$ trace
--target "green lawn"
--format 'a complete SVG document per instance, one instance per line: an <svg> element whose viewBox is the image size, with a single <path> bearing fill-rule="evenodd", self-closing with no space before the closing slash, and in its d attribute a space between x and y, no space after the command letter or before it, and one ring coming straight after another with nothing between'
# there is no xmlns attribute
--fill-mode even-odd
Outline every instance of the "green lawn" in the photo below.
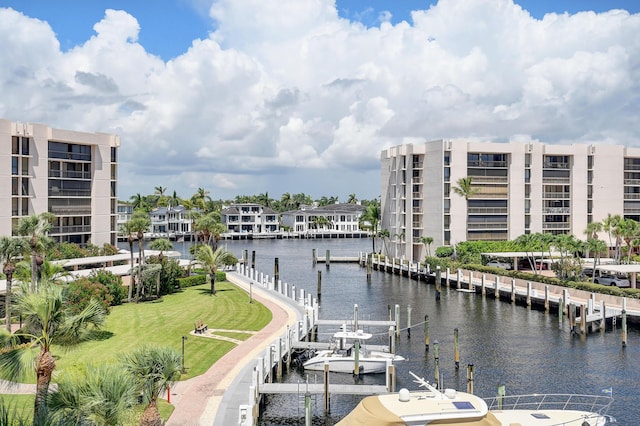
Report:
<svg viewBox="0 0 640 426"><path fill-rule="evenodd" d="M185 343L185 362L186 374L182 375L181 380L202 374L220 358L236 345L229 342L191 335L195 321L201 319L211 328L258 331L271 322L272 314L265 306L255 301L250 304L248 294L229 282L216 283L216 296L211 295L207 285L186 288L175 294L164 296L161 300L136 304L134 303L113 307L100 334L101 340L85 343L69 351L55 346L52 352L56 358L56 366L55 375L65 371L84 370L87 364L102 364L116 361L121 353L128 352L144 344L173 347L182 352L182 336L187 336ZM32 417L34 395L1 395L7 407L15 407L20 414L24 408L27 419ZM159 406L163 419L167 419L174 407L161 400ZM31 376L30 383L35 383L35 377ZM248 334L237 334L248 339ZM138 412L142 411L143 407L138 407Z"/></svg>
<svg viewBox="0 0 640 426"><path fill-rule="evenodd" d="M182 352L182 336L187 336L185 343L185 372L180 379L186 379L202 374L214 363L236 345L229 342L191 335L195 321L201 319L211 328L258 331L270 322L272 314L264 305L255 302L250 304L247 293L229 282L216 283L216 296L210 295L208 285L185 288L177 293L164 296L161 300L136 304L132 303L113 307L100 334L101 340L85 343L71 350L55 347L52 352L56 358L56 368L54 375L64 371L83 370L88 363L98 364L116 361L119 354L130 351L144 344L160 346L170 346ZM28 382L35 383L34 375Z"/></svg>

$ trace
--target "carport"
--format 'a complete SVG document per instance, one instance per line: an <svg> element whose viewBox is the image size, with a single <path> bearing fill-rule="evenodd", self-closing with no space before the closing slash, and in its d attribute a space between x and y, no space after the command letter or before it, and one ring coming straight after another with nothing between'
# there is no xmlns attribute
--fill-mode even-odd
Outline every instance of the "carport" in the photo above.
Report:
<svg viewBox="0 0 640 426"><path fill-rule="evenodd" d="M532 255L535 262L536 259L549 259L549 252L538 252L505 252L485 253L481 253L481 255L486 257L493 258L497 258L505 260L511 262L514 270L517 270L518 261L521 259L527 259ZM561 257L561 253L557 252L551 252L551 259Z"/></svg>
<svg viewBox="0 0 640 426"><path fill-rule="evenodd" d="M624 265L616 264L618 265L610 264L604 265L597 265L595 269L612 273L617 274L617 273L630 275L630 282L631 288L636 288L636 276L640 271L640 264L622 264Z"/></svg>

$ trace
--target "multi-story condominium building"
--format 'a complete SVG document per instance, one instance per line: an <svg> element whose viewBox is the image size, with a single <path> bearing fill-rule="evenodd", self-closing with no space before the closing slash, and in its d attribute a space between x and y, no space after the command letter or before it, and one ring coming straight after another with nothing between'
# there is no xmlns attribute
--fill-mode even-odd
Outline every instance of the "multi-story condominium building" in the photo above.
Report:
<svg viewBox="0 0 640 426"><path fill-rule="evenodd" d="M273 210L259 204L243 203L228 206L222 208L222 223L227 226L228 232L235 233L249 233L253 234L270 233L278 232L280 227L277 213Z"/></svg>
<svg viewBox="0 0 640 426"><path fill-rule="evenodd" d="M282 224L285 225L294 232L301 233L311 233L321 231L334 231L350 233L356 232L360 232L359 224L359 220L365 209L362 205L354 204L339 203L322 206L304 207L299 210L285 212L281 214L282 220Z"/></svg>
<svg viewBox="0 0 640 426"><path fill-rule="evenodd" d="M501 240L514 239L525 233L571 234L582 240L588 223L602 220L609 214L618 214L627 218L640 219L640 149L614 145L593 145L587 144L553 145L536 142L513 142L501 143L458 140L438 140L417 144L406 144L390 148L381 152L381 205L382 217L381 228L389 230L397 250L407 258L418 260L423 258L426 251L420 237L433 237L433 246L451 245L468 240ZM471 195L466 198L455 191L461 178L471 178ZM608 241L604 234L599 238Z"/></svg>
<svg viewBox="0 0 640 426"><path fill-rule="evenodd" d="M89 243L100 245L107 243L116 244L116 221L117 151L120 144L119 136L102 133L88 133L50 128L46 125L14 122L0 119L0 179L6 183L0 186L0 198L7 201L0 209L0 234L5 235L14 235L20 218L44 212L51 212L55 217L50 235L55 241L76 243L82 245Z"/></svg>
<svg viewBox="0 0 640 426"><path fill-rule="evenodd" d="M123 225L129 221L130 221L133 214L133 205L129 203L117 202L117 230L120 230Z"/></svg>

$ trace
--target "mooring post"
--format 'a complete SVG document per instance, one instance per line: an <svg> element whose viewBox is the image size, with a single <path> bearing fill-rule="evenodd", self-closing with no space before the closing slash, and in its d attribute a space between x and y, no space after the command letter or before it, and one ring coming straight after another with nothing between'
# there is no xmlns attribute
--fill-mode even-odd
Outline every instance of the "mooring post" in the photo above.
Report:
<svg viewBox="0 0 640 426"><path fill-rule="evenodd" d="M626 303L626 297L624 297L622 301L622 310L621 314L622 318L622 348L626 347L627 343L627 324Z"/></svg>
<svg viewBox="0 0 640 426"><path fill-rule="evenodd" d="M360 351L360 342L357 338L354 342L354 349L353 347L354 355L354 364L353 375L355 376L359 376L360 374L360 367L359 363Z"/></svg>
<svg viewBox="0 0 640 426"><path fill-rule="evenodd" d="M358 325L358 304L354 304L354 329L353 331L357 333L359 328Z"/></svg>
<svg viewBox="0 0 640 426"><path fill-rule="evenodd" d="M279 258L276 257L274 260L274 283L278 281L279 279Z"/></svg>
<svg viewBox="0 0 640 426"><path fill-rule="evenodd" d="M527 282L527 286L526 303L527 307L531 307L532 303L532 299L531 301L532 295L532 284L531 282Z"/></svg>
<svg viewBox="0 0 640 426"><path fill-rule="evenodd" d="M305 394L304 400L305 404L305 426L311 426L312 424L312 417L311 400L311 396L310 392L306 391Z"/></svg>
<svg viewBox="0 0 640 426"><path fill-rule="evenodd" d="M387 360L387 388L388 392L395 392L396 386L396 381L395 364L394 366L392 362L389 358L389 360Z"/></svg>
<svg viewBox="0 0 640 426"><path fill-rule="evenodd" d="M516 279L514 278L512 279L511 290L511 302L514 303L516 302Z"/></svg>
<svg viewBox="0 0 640 426"><path fill-rule="evenodd" d="M472 364L468 364L467 367L467 393L472 394L473 394L474 390L474 365Z"/></svg>
<svg viewBox="0 0 640 426"><path fill-rule="evenodd" d="M454 354L455 370L459 370L460 359L459 348L459 332L458 328L454 328Z"/></svg>
<svg viewBox="0 0 640 426"><path fill-rule="evenodd" d="M425 343L425 350L428 351L429 349L429 339L430 341L429 332L429 324L428 315L425 315L424 320Z"/></svg>
<svg viewBox="0 0 640 426"><path fill-rule="evenodd" d="M451 268L447 267L445 273L445 284L447 288L450 288L450 269ZM439 269L440 267L438 266L437 268Z"/></svg>
<svg viewBox="0 0 640 426"><path fill-rule="evenodd" d="M400 306L401 305L397 304L395 306L395 327L396 331L395 333L396 337L399 337L400 335Z"/></svg>
<svg viewBox="0 0 640 426"><path fill-rule="evenodd" d="M252 254L251 267L254 271L255 269L255 258L256 254L255 250L252 250Z"/></svg>
<svg viewBox="0 0 640 426"><path fill-rule="evenodd" d="M558 304L558 323L560 330L562 327L564 313L563 310L564 302L562 297L560 297Z"/></svg>
<svg viewBox="0 0 640 426"><path fill-rule="evenodd" d="M482 275L481 282L481 294L483 297L486 296L486 274L483 273Z"/></svg>
<svg viewBox="0 0 640 426"><path fill-rule="evenodd" d="M434 374L436 386L437 390L438 388L439 390L440 386L439 361L439 346L437 341L435 341L434 344Z"/></svg>
<svg viewBox="0 0 640 426"><path fill-rule="evenodd" d="M389 321L392 321L392 313L391 306L392 305L388 304L388 315Z"/></svg>
<svg viewBox="0 0 640 426"><path fill-rule="evenodd" d="M278 340L278 344L276 356L277 356L277 363L276 376L278 381L280 381L282 377L283 368L282 361L283 356L282 352L283 340L281 336Z"/></svg>
<svg viewBox="0 0 640 426"><path fill-rule="evenodd" d="M569 304L568 309L569 320L570 334L572 335L574 334L576 330L575 321L575 308L573 304Z"/></svg>
<svg viewBox="0 0 640 426"><path fill-rule="evenodd" d="M315 265L317 264L317 259L316 248L312 249L312 264Z"/></svg>
<svg viewBox="0 0 640 426"><path fill-rule="evenodd" d="M500 278L497 274L495 277L494 294L494 298L497 300L501 299L500 298L500 293L499 289L500 283Z"/></svg>
<svg viewBox="0 0 640 426"><path fill-rule="evenodd" d="M584 304L580 304L580 333L582 334L586 334L587 320L586 308Z"/></svg>
<svg viewBox="0 0 640 426"><path fill-rule="evenodd" d="M323 373L324 379L324 410L325 414L331 413L330 412L330 404L329 381L329 365L328 361L325 361L324 366L324 375Z"/></svg>
<svg viewBox="0 0 640 426"><path fill-rule="evenodd" d="M503 401L506 394L506 392L505 385L499 385L498 388L498 396L497 400L498 406L498 410L502 410L503 406Z"/></svg>
<svg viewBox="0 0 640 426"><path fill-rule="evenodd" d="M407 308L407 322L408 338L412 337L411 336L411 314L412 310L411 305L408 305Z"/></svg>
<svg viewBox="0 0 640 426"><path fill-rule="evenodd" d="M394 330L393 326L390 326L389 329L389 350L391 354L395 354L395 343Z"/></svg>
<svg viewBox="0 0 640 426"><path fill-rule="evenodd" d="M368 283L372 280L371 279L373 268L373 253L367 253L366 258L366 271L367 281Z"/></svg>
<svg viewBox="0 0 640 426"><path fill-rule="evenodd" d="M436 287L435 296L436 301L439 301L441 296L440 297L441 289L441 268L438 264L438 266L436 266L436 276L435 283Z"/></svg>
<svg viewBox="0 0 640 426"><path fill-rule="evenodd" d="M286 364L287 372L291 371L290 370L291 359L292 353L292 331L289 326L288 324L286 330L287 336L287 357Z"/></svg>
<svg viewBox="0 0 640 426"><path fill-rule="evenodd" d="M462 270L458 268L457 273L457 289L461 289L462 274Z"/></svg>
<svg viewBox="0 0 640 426"><path fill-rule="evenodd" d="M549 312L550 308L549 298L550 294L550 287L551 286L547 285L545 287L545 295L544 304L545 312Z"/></svg>
<svg viewBox="0 0 640 426"><path fill-rule="evenodd" d="M604 298L601 302L601 312L600 331L603 332L604 332L606 327L606 304L604 300Z"/></svg>
<svg viewBox="0 0 640 426"><path fill-rule="evenodd" d="M330 250L328 249L327 248L325 258L325 262L326 268L329 268L330 266L330 260L331 262L330 254Z"/></svg>
<svg viewBox="0 0 640 426"><path fill-rule="evenodd" d="M243 264L246 270L247 266L248 258L248 250L244 249L246 250L243 250Z"/></svg>

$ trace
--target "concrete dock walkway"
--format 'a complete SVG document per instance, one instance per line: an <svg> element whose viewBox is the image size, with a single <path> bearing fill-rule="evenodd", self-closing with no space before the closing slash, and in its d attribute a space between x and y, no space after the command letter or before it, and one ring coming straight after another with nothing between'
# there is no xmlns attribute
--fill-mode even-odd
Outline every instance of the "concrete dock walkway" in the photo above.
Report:
<svg viewBox="0 0 640 426"><path fill-rule="evenodd" d="M273 340L286 332L287 326L293 326L303 313L285 299L254 285L252 291L254 299L265 305L272 313L272 320L267 326L237 346L221 358L202 375L177 383L171 390L171 404L176 407L167 422L167 426L225 425L238 424L238 406L248 402L248 388L254 363L253 362ZM249 282L244 276L231 272L227 272L227 279L245 290L249 291Z"/></svg>

